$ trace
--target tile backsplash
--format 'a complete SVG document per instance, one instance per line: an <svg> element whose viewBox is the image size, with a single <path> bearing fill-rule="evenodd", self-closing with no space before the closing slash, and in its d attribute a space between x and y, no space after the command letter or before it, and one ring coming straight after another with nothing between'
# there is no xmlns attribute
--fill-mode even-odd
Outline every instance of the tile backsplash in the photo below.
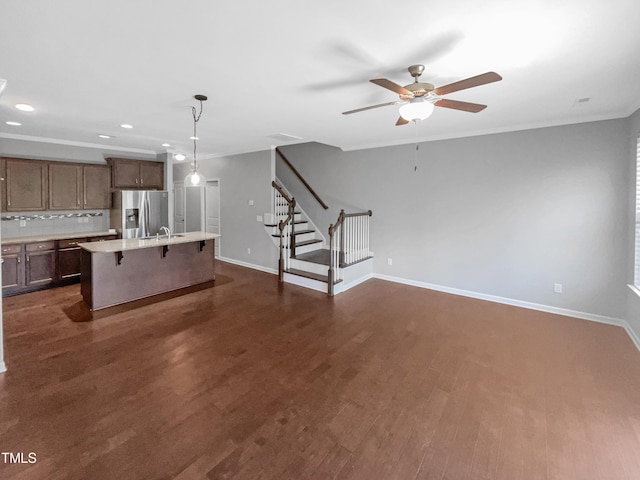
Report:
<svg viewBox="0 0 640 480"><path fill-rule="evenodd" d="M105 231L109 230L109 216L110 210L67 211L23 212L3 212L3 218L9 217L24 217L23 221L19 219L4 220L0 221L1 235L3 239L8 238L54 234L93 232ZM73 215L60 218L31 218L39 215L46 217L60 215ZM90 214L93 216L75 216L79 214Z"/></svg>

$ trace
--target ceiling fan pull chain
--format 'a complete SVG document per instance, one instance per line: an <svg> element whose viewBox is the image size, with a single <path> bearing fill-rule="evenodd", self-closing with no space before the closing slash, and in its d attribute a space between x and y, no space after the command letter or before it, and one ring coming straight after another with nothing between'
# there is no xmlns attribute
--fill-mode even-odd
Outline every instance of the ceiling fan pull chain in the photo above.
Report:
<svg viewBox="0 0 640 480"><path fill-rule="evenodd" d="M415 132L415 155L414 172L418 171L417 170L418 164L418 154L419 150L418 137L418 122L414 121L415 127L416 125Z"/></svg>

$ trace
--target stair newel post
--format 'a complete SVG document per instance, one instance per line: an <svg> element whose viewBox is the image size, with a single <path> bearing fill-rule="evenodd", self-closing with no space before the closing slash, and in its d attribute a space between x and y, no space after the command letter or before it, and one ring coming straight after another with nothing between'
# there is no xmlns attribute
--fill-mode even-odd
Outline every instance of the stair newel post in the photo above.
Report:
<svg viewBox="0 0 640 480"><path fill-rule="evenodd" d="M336 223L341 225L340 231L339 262L340 266L345 265L345 240L344 233L345 229L344 226L345 212L342 208L339 217L339 221Z"/></svg>
<svg viewBox="0 0 640 480"><path fill-rule="evenodd" d="M296 202L295 197L292 197L291 202L289 206L289 214L291 217L291 224L290 247L290 258L295 258L296 245L295 234L295 214Z"/></svg>
<svg viewBox="0 0 640 480"><path fill-rule="evenodd" d="M279 282L282 283L284 282L284 260L283 253L284 249L283 240L283 231L285 227L284 222L280 221L278 227L280 231L279 240L279 261L278 266L279 278Z"/></svg>
<svg viewBox="0 0 640 480"><path fill-rule="evenodd" d="M330 258L328 274L328 292L329 296L334 296L334 229L334 225L330 224L328 231L329 237L329 256Z"/></svg>

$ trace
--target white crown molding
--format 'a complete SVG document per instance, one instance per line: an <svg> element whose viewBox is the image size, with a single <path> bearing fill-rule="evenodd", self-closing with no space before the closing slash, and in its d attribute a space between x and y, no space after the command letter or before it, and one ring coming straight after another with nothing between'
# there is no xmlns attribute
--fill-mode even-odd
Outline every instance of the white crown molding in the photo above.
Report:
<svg viewBox="0 0 640 480"><path fill-rule="evenodd" d="M92 143L41 137L16 134L0 133L0 138L5 138L9 139L33 142L54 144L61 145L80 147L97 149L109 151L117 151L153 155L157 155L158 151L152 150L141 149L113 146L102 144L96 144Z"/></svg>
<svg viewBox="0 0 640 480"><path fill-rule="evenodd" d="M513 125L465 132L457 134L427 136L414 139L404 139L392 142L385 142L340 146L341 150L346 151L352 151L412 144L454 139L513 132L570 125L626 118L635 112L635 109L629 113L625 112L622 114L610 114L589 116L578 119L560 120L556 122L550 122L546 121L519 125Z"/></svg>

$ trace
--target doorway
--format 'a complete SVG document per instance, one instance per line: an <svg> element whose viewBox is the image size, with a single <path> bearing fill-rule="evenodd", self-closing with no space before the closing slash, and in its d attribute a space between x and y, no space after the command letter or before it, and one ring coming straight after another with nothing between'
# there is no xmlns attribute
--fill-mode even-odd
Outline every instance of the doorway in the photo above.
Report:
<svg viewBox="0 0 640 480"><path fill-rule="evenodd" d="M209 233L220 234L220 199L219 180L207 180L204 192L204 230ZM220 239L215 240L215 256L220 257Z"/></svg>
<svg viewBox="0 0 640 480"><path fill-rule="evenodd" d="M207 180L204 187L191 187L185 188L184 182L174 182L174 233L180 233L198 231L220 234L220 190L219 179ZM220 257L220 238L215 241L215 256Z"/></svg>

